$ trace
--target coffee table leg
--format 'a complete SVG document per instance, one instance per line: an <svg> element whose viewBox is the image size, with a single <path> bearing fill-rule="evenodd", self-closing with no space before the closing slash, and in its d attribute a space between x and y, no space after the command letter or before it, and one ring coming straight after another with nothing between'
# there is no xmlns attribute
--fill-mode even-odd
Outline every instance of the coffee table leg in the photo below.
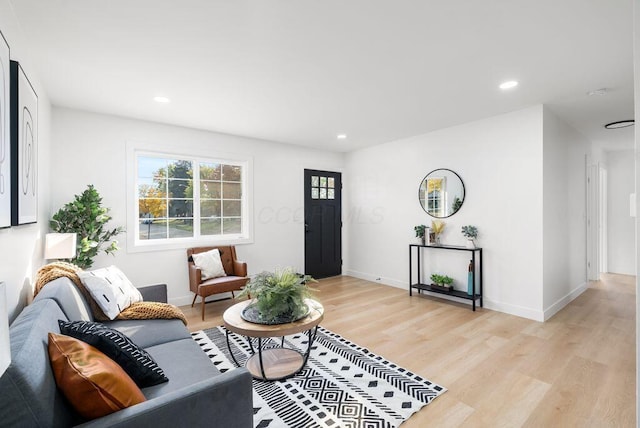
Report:
<svg viewBox="0 0 640 428"><path fill-rule="evenodd" d="M229 338L230 334L229 330L226 330L226 339L228 350L230 355L237 367L240 367L240 365L236 359L232 351Z"/></svg>
<svg viewBox="0 0 640 428"><path fill-rule="evenodd" d="M317 333L318 325L316 325L316 326L307 332L309 337L307 350L304 355L304 359L299 371L303 369L306 365L311 351L313 342L315 339Z"/></svg>
<svg viewBox="0 0 640 428"><path fill-rule="evenodd" d="M262 375L262 379L266 381L268 381L271 379L268 379L265 373L264 368L262 354L262 348L261 339L262 338L258 337L258 353L260 369Z"/></svg>

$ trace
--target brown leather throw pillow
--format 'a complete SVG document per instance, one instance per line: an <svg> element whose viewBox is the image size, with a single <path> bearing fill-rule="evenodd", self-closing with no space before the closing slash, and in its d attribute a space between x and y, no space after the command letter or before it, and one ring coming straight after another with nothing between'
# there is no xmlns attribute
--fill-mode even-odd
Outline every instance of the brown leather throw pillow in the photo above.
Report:
<svg viewBox="0 0 640 428"><path fill-rule="evenodd" d="M49 333L48 351L57 386L80 415L88 419L94 419L145 401L145 397L135 383L118 364L94 347L74 338L68 336Z"/></svg>

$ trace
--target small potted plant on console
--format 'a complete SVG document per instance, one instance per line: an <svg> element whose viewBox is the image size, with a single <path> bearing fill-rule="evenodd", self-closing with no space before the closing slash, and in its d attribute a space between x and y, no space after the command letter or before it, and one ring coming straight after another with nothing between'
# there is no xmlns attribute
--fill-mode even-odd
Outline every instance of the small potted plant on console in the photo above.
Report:
<svg viewBox="0 0 640 428"><path fill-rule="evenodd" d="M432 282L431 287L432 288L439 291L450 292L453 290L453 278L449 277L450 276L436 274L432 274L430 278L431 278Z"/></svg>

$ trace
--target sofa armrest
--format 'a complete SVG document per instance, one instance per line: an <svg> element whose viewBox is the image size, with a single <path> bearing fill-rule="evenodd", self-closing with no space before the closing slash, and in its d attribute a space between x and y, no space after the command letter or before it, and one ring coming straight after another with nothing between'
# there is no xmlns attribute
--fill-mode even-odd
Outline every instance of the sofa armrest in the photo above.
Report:
<svg viewBox="0 0 640 428"><path fill-rule="evenodd" d="M206 379L193 385L155 398L100 418L85 423L78 426L87 428L110 427L137 427L172 428L180 426L194 427L215 426L230 428L251 428L253 423L252 378L248 371L243 368L238 368L214 377Z"/></svg>
<svg viewBox="0 0 640 428"><path fill-rule="evenodd" d="M248 276L247 275L247 266L246 262L236 261L238 260L233 260L233 264L234 272L235 276L244 277Z"/></svg>
<svg viewBox="0 0 640 428"><path fill-rule="evenodd" d="M157 284L153 285L145 286L138 288L143 297L143 301L148 301L166 303L168 302L167 289L167 284Z"/></svg>

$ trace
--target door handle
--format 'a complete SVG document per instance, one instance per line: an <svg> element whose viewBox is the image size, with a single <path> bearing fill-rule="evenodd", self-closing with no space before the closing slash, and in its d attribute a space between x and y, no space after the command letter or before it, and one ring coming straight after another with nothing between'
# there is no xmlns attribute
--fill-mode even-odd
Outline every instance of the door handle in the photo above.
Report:
<svg viewBox="0 0 640 428"><path fill-rule="evenodd" d="M305 229L305 233L308 233L309 231L309 226L306 222L304 225Z"/></svg>

